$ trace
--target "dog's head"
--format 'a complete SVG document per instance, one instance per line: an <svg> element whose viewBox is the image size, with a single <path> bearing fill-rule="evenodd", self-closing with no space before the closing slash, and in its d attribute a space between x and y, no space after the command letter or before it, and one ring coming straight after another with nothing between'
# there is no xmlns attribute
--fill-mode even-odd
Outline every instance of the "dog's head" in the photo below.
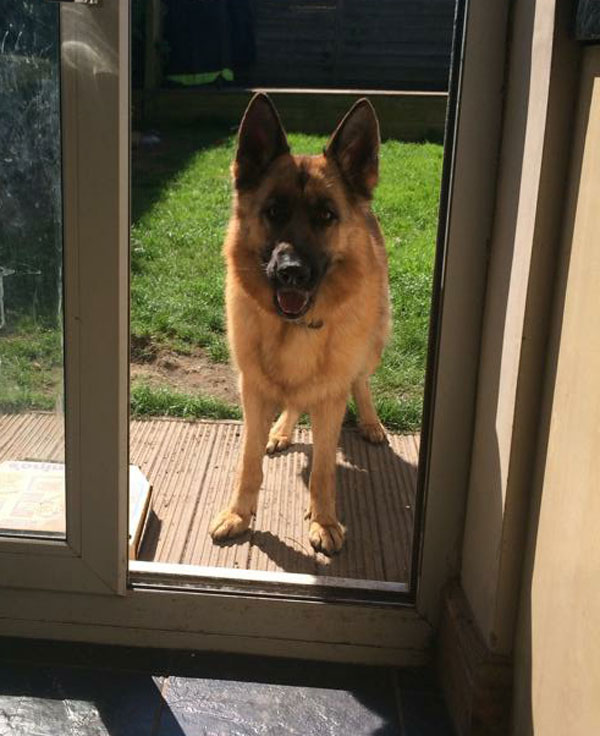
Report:
<svg viewBox="0 0 600 736"><path fill-rule="evenodd" d="M237 267L238 277L248 292L266 308L291 321L302 318L323 292L335 271L351 265L353 257L353 235L359 217L364 228L364 216L378 178L379 125L373 107L366 99L359 100L337 126L321 156L292 156L282 124L270 98L258 93L250 102L240 125L237 150L232 169L236 193L235 211L238 230L231 246L234 251L231 256Z"/></svg>

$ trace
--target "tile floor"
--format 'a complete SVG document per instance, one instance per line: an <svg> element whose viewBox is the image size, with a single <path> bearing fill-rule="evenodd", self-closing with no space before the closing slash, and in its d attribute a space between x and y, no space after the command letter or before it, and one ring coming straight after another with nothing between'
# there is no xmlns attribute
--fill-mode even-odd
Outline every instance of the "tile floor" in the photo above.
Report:
<svg viewBox="0 0 600 736"><path fill-rule="evenodd" d="M432 674L422 670L399 670L240 656L10 639L0 639L0 736L192 736L269 735L335 736L390 735L409 736L451 736L452 731Z"/></svg>

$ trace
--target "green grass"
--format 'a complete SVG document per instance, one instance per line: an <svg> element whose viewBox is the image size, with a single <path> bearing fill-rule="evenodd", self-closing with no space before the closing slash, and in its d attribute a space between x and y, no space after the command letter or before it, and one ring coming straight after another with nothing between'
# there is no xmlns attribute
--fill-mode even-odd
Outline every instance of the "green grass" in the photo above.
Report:
<svg viewBox="0 0 600 736"><path fill-rule="evenodd" d="M389 256L389 275L394 325L392 335L381 364L372 381L373 392L382 420L390 426L399 429L415 429L419 427L421 419L436 237L443 147L436 144L412 144L389 142L383 145L381 161L381 178L373 207L383 228Z"/></svg>
<svg viewBox="0 0 600 736"><path fill-rule="evenodd" d="M183 86L195 86L212 84L216 82L221 78L225 81L230 82L234 81L234 74L232 70L227 67L217 71L204 73L171 75L166 78Z"/></svg>
<svg viewBox="0 0 600 736"><path fill-rule="evenodd" d="M0 340L0 412L15 412L30 409L54 409L61 400L62 390L62 346L59 332L55 329L39 327L30 320L20 320L11 331L5 331Z"/></svg>
<svg viewBox="0 0 600 736"><path fill-rule="evenodd" d="M133 221L131 232L131 327L134 349L150 354L161 348L187 353L201 345L215 363L228 361L223 302L224 270L221 248L230 211L231 191L229 168L234 151L234 135L220 128L205 127L200 129L184 128L166 131L160 148L134 156L132 201ZM389 428L411 431L420 427L440 181L443 149L439 144L414 144L386 141L381 150L381 177L373 206L385 233L390 263L390 282L394 323L393 335L372 384L380 417ZM12 317L0 338L0 408L4 411L53 408L60 393L62 350L58 332ZM133 416L165 415L187 417L239 418L240 409L217 399L134 383L131 400ZM325 137L290 134L290 142L295 153L319 152L326 141Z"/></svg>
<svg viewBox="0 0 600 736"><path fill-rule="evenodd" d="M241 419L242 415L240 407L229 404L213 397L197 396L171 390L167 387L161 388L155 388L141 383L131 387L131 417L136 418L161 415L160 416L187 418Z"/></svg>
<svg viewBox="0 0 600 736"><path fill-rule="evenodd" d="M221 248L229 215L231 192L229 167L234 151L234 136L220 137L218 131L204 130L202 135L184 128L177 133L178 144L161 157L142 160L134 174L134 212L136 216L132 230L132 334L174 350L189 351L194 344L204 347L214 361L227 361L228 353L224 325L223 296L224 272ZM412 430L420 425L422 403L440 180L443 149L439 144L414 144L386 141L381 149L381 177L373 206L385 233L390 262L390 282L395 330L380 367L372 382L375 399L383 420L391 429ZM323 137L294 134L289 135L294 153L320 152L327 139ZM164 176L171 169L173 177Z"/></svg>
<svg viewBox="0 0 600 736"><path fill-rule="evenodd" d="M233 153L233 138L220 139L210 130L204 132L204 137L180 130L178 144L167 153L165 160L135 169L133 182L134 221L131 232L132 276L131 293L131 334L183 351L196 344L206 348L213 361L227 361L223 306L224 273L221 247L230 211L230 195L229 166ZM165 176L165 169L182 165L172 178ZM187 142L192 152L197 145L200 149L185 160Z"/></svg>

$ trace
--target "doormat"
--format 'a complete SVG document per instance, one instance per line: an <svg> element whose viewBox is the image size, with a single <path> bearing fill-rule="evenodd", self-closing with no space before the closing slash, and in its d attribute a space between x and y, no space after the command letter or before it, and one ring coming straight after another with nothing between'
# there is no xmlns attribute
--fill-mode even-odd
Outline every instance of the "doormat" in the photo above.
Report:
<svg viewBox="0 0 600 736"><path fill-rule="evenodd" d="M11 533L61 536L65 536L65 464L35 461L14 461L8 460L0 463L0 532ZM138 466L129 465L129 512L128 541L130 559L135 559L143 528L148 514L151 486Z"/></svg>

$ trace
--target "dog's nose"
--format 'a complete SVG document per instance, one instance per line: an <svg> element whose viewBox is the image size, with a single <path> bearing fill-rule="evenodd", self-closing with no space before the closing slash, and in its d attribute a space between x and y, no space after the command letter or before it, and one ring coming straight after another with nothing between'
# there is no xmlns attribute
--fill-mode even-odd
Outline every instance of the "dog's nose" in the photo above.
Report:
<svg viewBox="0 0 600 736"><path fill-rule="evenodd" d="M290 256L286 254L277 265L277 271L276 269L277 278L281 285L290 288L303 289L308 285L310 278L310 270L308 266L298 259Z"/></svg>

